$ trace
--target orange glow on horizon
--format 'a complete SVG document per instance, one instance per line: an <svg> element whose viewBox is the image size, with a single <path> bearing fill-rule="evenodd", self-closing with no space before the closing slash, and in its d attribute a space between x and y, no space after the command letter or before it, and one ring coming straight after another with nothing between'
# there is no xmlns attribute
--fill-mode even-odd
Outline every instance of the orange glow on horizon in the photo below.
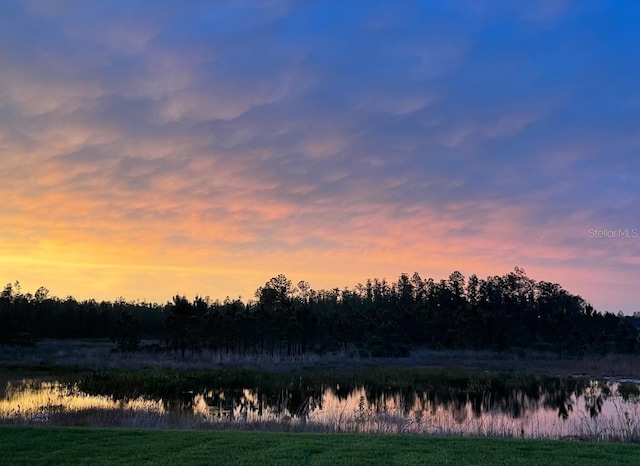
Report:
<svg viewBox="0 0 640 466"><path fill-rule="evenodd" d="M175 294L252 298L255 290L278 273L320 289L352 287L373 277L395 282L400 274L418 272L424 278L445 279L456 269L466 276L504 275L520 265L532 279L557 282L601 310L637 312L640 238L589 238L588 231L595 228L638 229L640 152L635 107L640 92L626 53L639 31L628 22L603 35L598 18L624 16L624 8L606 2L544 2L544 8L524 2L488 2L480 8L455 1L446 11L425 1L398 8L390 2L334 2L330 13L349 18L349 28L326 20L326 10L300 2L209 2L204 11L198 2L182 2L170 10L143 0L136 2L14 2L6 11L0 80L0 281L20 281L27 292L44 285L57 297L167 301ZM499 44L486 37L506 36Z"/></svg>

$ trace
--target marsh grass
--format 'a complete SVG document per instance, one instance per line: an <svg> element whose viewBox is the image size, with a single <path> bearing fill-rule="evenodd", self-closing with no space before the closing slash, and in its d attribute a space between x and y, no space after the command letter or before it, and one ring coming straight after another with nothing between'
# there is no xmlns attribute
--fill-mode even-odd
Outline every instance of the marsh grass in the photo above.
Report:
<svg viewBox="0 0 640 466"><path fill-rule="evenodd" d="M638 405L631 407L627 405L623 406L619 403L615 403L615 415L602 418L598 417L592 418L581 412L577 420L573 421L571 427L572 433L568 436L572 436L581 440L590 441L613 441L633 443L640 443L640 408Z"/></svg>
<svg viewBox="0 0 640 466"><path fill-rule="evenodd" d="M556 438L596 441L640 442L640 412L619 400L614 416L593 418L582 411L568 421L555 419L549 429L549 419L535 419L527 425L497 410L475 417L461 411L454 415L436 410L408 415L401 407L393 403L380 409L369 405L361 392L354 403L344 405L341 412L325 415L292 410L286 402L273 413L268 413L258 418L249 416L224 417L206 409L201 412L166 410L161 399L178 399L186 390L220 386L237 388L270 386L289 387L296 384L321 385L329 380L334 384L355 387L369 386L411 388L416 386L425 387L437 395L448 387L461 387L481 393L497 382L507 389L522 389L545 379L518 371L488 372L450 366L455 357L486 361L493 357L504 367L507 356L468 352L424 352L410 361L447 361L449 365L392 366L390 361L348 360L337 358L332 364L314 362L313 358L293 360L251 359L230 355L211 354L212 361L203 362L206 355L199 355L185 362L165 355L112 354L104 342L101 350L90 342L71 342L55 351L57 342L52 342L52 358L77 360L105 357L95 370L71 370L69 365L56 366L62 382L40 381L48 392L31 398L11 384L6 385L11 403L0 401L0 423L95 427L123 427L173 429L255 430L260 431L422 434L441 436ZM640 394L637 383L629 382L620 384L622 400L639 398ZM25 370L8 367L4 377L12 380ZM246 368L253 363L278 366L277 370ZM73 401L65 407L61 400L67 396ZM143 363L145 356L157 364ZM572 361L556 361L561 366ZM522 361L519 354L512 362ZM541 361L550 362L540 354ZM631 369L625 376L634 375Z"/></svg>
<svg viewBox="0 0 640 466"><path fill-rule="evenodd" d="M98 425L112 425L103 421L119 417L125 419L133 419L146 416L151 417L166 414L162 402L140 398L127 400L116 400L107 396L92 396L80 391L76 385L57 382L47 382L25 381L20 385L7 384L4 398L0 400L0 419L11 422L45 422L53 424L68 425L66 419L91 419Z"/></svg>
<svg viewBox="0 0 640 466"><path fill-rule="evenodd" d="M167 411L161 402L143 398L120 400L101 395L89 395L78 390L77 386L50 382L41 382L17 387L7 386L7 398L0 402L0 423L23 425L43 425L69 427L104 427L169 429L336 433L392 434L414 434L435 436L550 439L568 439L597 442L610 441L633 443L640 443L640 406L627 403L618 395L613 416L590 417L586 412L578 410L574 419L553 421L550 427L548 419L525 423L497 410L475 418L468 413L452 412L439 408L432 411L414 412L410 417L400 405L377 409L367 403L363 391L354 395L359 401L351 409L346 402L341 411L328 415L318 412L306 415L290 412L286 406L280 407L277 412L267 411L262 416L221 416L210 410Z"/></svg>
<svg viewBox="0 0 640 466"><path fill-rule="evenodd" d="M608 441L631 443L640 443L640 435L636 427L630 428L625 417L600 421L597 425L584 419L573 426L562 429L565 434L557 436L549 432L533 430L524 435L517 421L499 418L474 422L470 421L462 424L440 423L435 420L421 423L390 414L377 415L366 421L351 419L336 419L325 422L303 421L293 418L254 420L232 420L225 418L209 419L184 413L163 415L158 413L129 410L115 410L92 408L86 410L51 414L40 420L37 415L31 418L21 418L3 419L1 424L28 425L45 425L63 427L103 427L194 430L216 430L323 433L400 434L463 437L512 438L576 440L594 442Z"/></svg>
<svg viewBox="0 0 640 466"><path fill-rule="evenodd" d="M313 353L292 357L253 354L243 355L231 352L205 350L181 357L159 350L159 345L154 341L143 342L143 346L150 350L130 353L116 352L111 342L103 340L42 340L32 347L18 347L2 346L0 353L0 366L11 367L50 368L74 368L97 369L120 368L138 369L144 368L203 369L239 368L255 369L273 372L288 372L294 370L316 371L339 370L362 370L375 368L456 367L466 369L558 376L621 377L640 379L640 358L634 355L592 355L559 357L557 353L515 350L503 352L462 350L415 350L406 358L376 358L362 357L356 353L342 352L321 355Z"/></svg>

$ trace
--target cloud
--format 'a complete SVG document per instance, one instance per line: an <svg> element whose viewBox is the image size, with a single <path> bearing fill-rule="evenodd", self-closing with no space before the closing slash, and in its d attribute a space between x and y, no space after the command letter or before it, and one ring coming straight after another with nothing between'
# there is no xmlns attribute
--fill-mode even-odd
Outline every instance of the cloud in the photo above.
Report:
<svg viewBox="0 0 640 466"><path fill-rule="evenodd" d="M639 215L638 178L637 68L629 65L628 45L638 42L637 30L626 23L610 32L595 18L616 16L615 7L551 2L520 6L498 2L405 3L391 7L387 3L227 2L105 3L61 2L3 4L1 38L12 46L2 50L0 72L0 147L4 169L0 172L2 265L7 281L19 279L27 286L47 285L55 292L109 298L123 294L165 300L174 288L190 293L251 296L253 288L281 271L326 288L347 286L375 276L393 279L401 272L416 271L439 278L455 270L482 275L501 274L520 264L537 278L557 280L604 308L632 310L636 293L629 277L638 272L638 241L591 241L588 228L634 228ZM607 295L607 286L617 290L620 297Z"/></svg>

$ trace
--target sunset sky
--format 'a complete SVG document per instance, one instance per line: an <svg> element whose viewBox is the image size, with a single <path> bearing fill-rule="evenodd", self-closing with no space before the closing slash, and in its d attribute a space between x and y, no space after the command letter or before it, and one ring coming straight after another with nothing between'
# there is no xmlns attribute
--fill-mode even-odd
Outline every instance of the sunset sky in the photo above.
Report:
<svg viewBox="0 0 640 466"><path fill-rule="evenodd" d="M0 285L20 280L23 290L33 292L42 284L59 297L167 301L175 294L252 298L255 289L280 272L295 282L306 279L314 289L351 287L372 277L395 281L403 271L439 280L457 269L465 276L503 275L519 265L535 280L553 281L591 302L598 310L631 313L640 310L640 2L568 1L286 1L50 1L0 1Z"/></svg>

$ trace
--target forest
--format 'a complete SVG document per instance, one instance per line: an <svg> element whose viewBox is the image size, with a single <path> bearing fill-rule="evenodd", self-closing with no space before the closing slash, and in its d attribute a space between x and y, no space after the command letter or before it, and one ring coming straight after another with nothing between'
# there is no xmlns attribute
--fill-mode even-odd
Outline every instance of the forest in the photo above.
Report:
<svg viewBox="0 0 640 466"><path fill-rule="evenodd" d="M482 279L473 274L467 279L457 270L443 280L422 279L419 274L401 274L396 282L374 279L345 289L315 290L305 281L294 284L283 275L273 277L255 291L255 299L244 302L240 299L212 300L208 297L195 296L192 300L178 294L164 304L119 299L114 302L52 297L44 286L32 294L22 292L19 282L7 284L0 295L0 344L33 345L40 339L111 339L118 351L166 351L183 358L206 349L228 353L298 356L307 353L341 352L364 357L400 357L409 355L412 349L533 350L572 354L640 353L639 317L598 311L580 296L570 294L558 284L533 280L518 266L511 273Z"/></svg>

